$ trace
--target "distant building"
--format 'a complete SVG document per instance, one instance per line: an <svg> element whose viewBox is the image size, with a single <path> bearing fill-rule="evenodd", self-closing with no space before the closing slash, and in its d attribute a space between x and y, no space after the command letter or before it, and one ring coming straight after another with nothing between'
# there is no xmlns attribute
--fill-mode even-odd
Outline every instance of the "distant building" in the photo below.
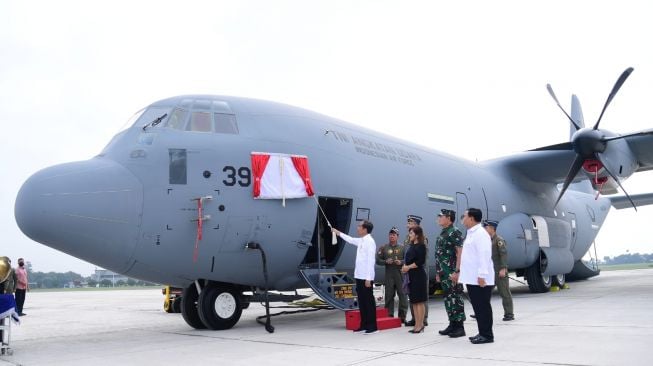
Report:
<svg viewBox="0 0 653 366"><path fill-rule="evenodd" d="M129 278L123 275L118 274L109 270L95 268L95 273L91 276L97 283L99 283L104 280L109 280L114 286L120 281L126 283Z"/></svg>

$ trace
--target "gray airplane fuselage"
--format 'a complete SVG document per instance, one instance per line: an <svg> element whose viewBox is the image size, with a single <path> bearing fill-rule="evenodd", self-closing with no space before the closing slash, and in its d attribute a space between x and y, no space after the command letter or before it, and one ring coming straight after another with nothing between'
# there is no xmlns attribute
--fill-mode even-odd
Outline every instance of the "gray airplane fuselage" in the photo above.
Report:
<svg viewBox="0 0 653 366"><path fill-rule="evenodd" d="M584 256L611 208L609 199L597 198L580 183L580 190L569 190L554 210L553 204L559 192L555 184L536 182L502 164L501 160L474 163L296 107L263 101L221 96L181 96L152 103L132 126L118 134L99 155L89 160L59 165L36 172L23 186L16 201L16 219L22 231L34 240L97 265L137 278L184 287L199 278L247 286L264 286L260 253L245 248L246 242L258 242L266 251L270 288L284 290L306 287L297 270L306 263L307 250L316 245L314 233L319 212L314 198L281 200L253 199L250 153L261 152L307 155L316 196L322 199L334 199L349 207L333 225L355 236L356 219L370 219L374 224L373 236L379 246L387 242L388 229L398 225L404 238L406 214L420 215L431 246L427 263L434 265L433 247L440 230L435 215L444 208L457 210L459 216L468 206L482 209L483 217L500 221L499 232L508 241L510 269L523 269L535 263L543 250L549 257L549 274L568 273L572 264ZM330 256L333 268L353 273L355 248L341 242ZM214 113L214 127L192 127L188 115L194 113ZM211 217L202 222L202 240L198 240L198 197L213 196L202 202L203 214ZM172 113L185 107L187 114L179 125L171 121ZM164 115L159 124L151 125L153 120ZM384 270L377 270L377 278L381 280ZM218 118L228 126L218 128Z"/></svg>

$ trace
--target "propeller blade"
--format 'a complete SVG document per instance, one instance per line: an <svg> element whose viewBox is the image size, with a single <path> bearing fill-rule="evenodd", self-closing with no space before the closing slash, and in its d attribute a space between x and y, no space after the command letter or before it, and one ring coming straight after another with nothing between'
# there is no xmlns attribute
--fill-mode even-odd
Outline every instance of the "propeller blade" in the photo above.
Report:
<svg viewBox="0 0 653 366"><path fill-rule="evenodd" d="M568 187L571 183L584 163L585 159L579 155L576 155L576 157L570 168L560 193L554 205L554 209L555 208L564 194Z"/></svg>
<svg viewBox="0 0 653 366"><path fill-rule="evenodd" d="M563 113L565 114L573 125L578 130L581 128L564 109L560 104L550 84L547 84L547 89L549 93Z"/></svg>
<svg viewBox="0 0 653 366"><path fill-rule="evenodd" d="M558 144L541 147L529 150L527 151L537 151L558 150L573 150L573 146L571 142L566 142L564 143L560 143Z"/></svg>
<svg viewBox="0 0 653 366"><path fill-rule="evenodd" d="M598 160L600 161L603 166L603 167L608 173L617 183L628 199L631 203L636 212L637 211L637 207L632 199L621 184L619 180L608 168L601 158L601 153L596 153L595 155Z"/></svg>
<svg viewBox="0 0 653 366"><path fill-rule="evenodd" d="M618 136L603 138L602 141L612 141L624 138L635 136L639 136L652 135L653 133L653 129L648 129L650 130L645 130Z"/></svg>
<svg viewBox="0 0 653 366"><path fill-rule="evenodd" d="M634 69L630 67L623 72L616 82L613 88L606 101L599 117L596 123L592 129L597 130L600 123L603 115L606 109L609 104L621 87L625 81L627 79Z"/></svg>

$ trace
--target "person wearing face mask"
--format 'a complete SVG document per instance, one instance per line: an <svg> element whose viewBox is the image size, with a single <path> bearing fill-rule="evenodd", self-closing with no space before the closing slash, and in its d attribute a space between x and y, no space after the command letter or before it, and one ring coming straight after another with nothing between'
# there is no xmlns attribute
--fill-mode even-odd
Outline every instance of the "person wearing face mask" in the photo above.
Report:
<svg viewBox="0 0 653 366"><path fill-rule="evenodd" d="M23 307L25 300L26 292L29 291L29 284L27 272L25 268L25 263L23 258L18 258L18 266L15 270L17 279L15 292L16 308L16 312L21 316L27 315L23 311Z"/></svg>

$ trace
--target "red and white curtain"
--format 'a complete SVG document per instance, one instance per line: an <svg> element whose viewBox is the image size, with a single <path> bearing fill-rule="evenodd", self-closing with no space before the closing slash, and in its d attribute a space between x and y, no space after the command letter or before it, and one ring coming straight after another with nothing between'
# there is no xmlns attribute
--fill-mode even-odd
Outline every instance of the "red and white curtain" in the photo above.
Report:
<svg viewBox="0 0 653 366"><path fill-rule="evenodd" d="M314 195L308 163L308 158L304 156L273 153L257 152L251 152L252 171L254 179L253 190L253 197L257 199L282 199L285 207L285 199L309 197Z"/></svg>

